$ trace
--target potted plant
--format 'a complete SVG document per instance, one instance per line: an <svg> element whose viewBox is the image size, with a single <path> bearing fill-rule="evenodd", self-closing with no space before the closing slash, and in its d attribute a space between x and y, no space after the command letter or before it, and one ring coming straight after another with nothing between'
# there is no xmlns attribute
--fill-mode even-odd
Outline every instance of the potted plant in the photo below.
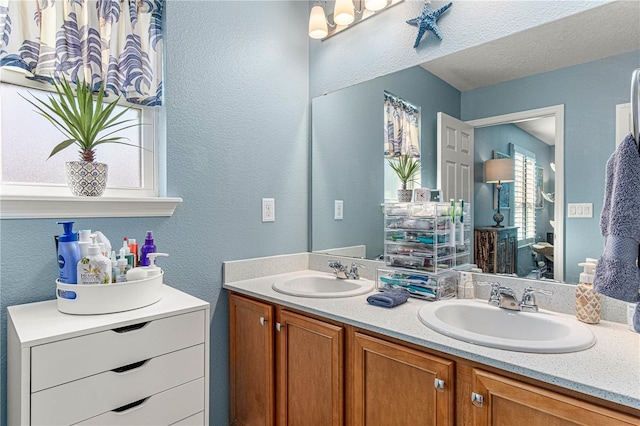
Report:
<svg viewBox="0 0 640 426"><path fill-rule="evenodd" d="M403 154L399 156L388 160L389 165L397 175L400 180L402 188L398 190L398 202L410 202L412 198L412 190L407 189L407 183L414 180L415 176L420 170L420 161L414 157L407 154Z"/></svg>
<svg viewBox="0 0 640 426"><path fill-rule="evenodd" d="M75 92L68 81L64 78L58 82L54 78L53 82L57 95L49 95L47 100L38 99L34 97L36 102L25 98L30 103L67 138L52 149L49 158L68 147L75 145L80 148L80 161L70 161L66 163L66 170L67 182L73 194L77 196L101 196L106 188L108 173L108 164L95 162L95 151L99 145L107 143L117 143L137 147L137 146L121 141L127 138L112 135L122 130L140 125L139 123L127 124L131 119L121 120L122 116L127 112L128 108L116 113L115 111L119 98L109 103L103 103L105 92L104 84L101 84L95 99L90 85L83 81L77 82Z"/></svg>

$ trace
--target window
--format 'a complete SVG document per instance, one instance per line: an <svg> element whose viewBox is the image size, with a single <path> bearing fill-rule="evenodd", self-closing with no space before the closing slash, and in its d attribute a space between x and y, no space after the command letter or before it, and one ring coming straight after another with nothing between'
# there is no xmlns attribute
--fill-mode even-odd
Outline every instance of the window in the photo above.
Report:
<svg viewBox="0 0 640 426"><path fill-rule="evenodd" d="M536 162L534 154L514 145L515 174L514 191L514 224L518 229L518 240L528 242L534 242L536 234L535 186L536 174Z"/></svg>
<svg viewBox="0 0 640 426"><path fill-rule="evenodd" d="M29 88L7 83L7 76L11 71L3 70L3 80L0 84L0 111L2 111L2 124L0 132L1 178L3 195L56 195L61 196L70 195L66 182L64 162L79 160L78 151L70 147L47 159L52 149L63 140L63 135L44 118L35 112L35 108L23 98L46 97L45 86L35 83ZM119 134L128 138L130 144L142 147L142 149L115 144L103 144L96 151L96 161L107 163L109 167L108 188L104 196L131 197L153 197L158 195L156 152L156 124L158 114L154 108L147 108L123 103L120 109L131 108L124 117L135 120L143 125L138 127L130 128ZM112 94L110 100L114 99Z"/></svg>

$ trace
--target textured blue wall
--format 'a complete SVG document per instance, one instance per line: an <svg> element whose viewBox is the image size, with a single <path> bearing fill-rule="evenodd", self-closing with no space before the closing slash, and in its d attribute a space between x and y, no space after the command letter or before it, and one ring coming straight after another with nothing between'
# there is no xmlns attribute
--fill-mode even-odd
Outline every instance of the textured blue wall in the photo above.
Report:
<svg viewBox="0 0 640 426"><path fill-rule="evenodd" d="M312 148L313 165L312 170L312 217L313 227L312 240L313 250L319 250L363 244L367 245L367 259L383 253L383 218L379 205L384 202L383 187L383 147L384 123L383 92L387 91L421 108L422 187L436 188L436 115L439 110L458 117L460 109L460 92L419 66L408 69L322 96L313 99ZM334 221L334 203L336 199L345 201L343 221Z"/></svg>
<svg viewBox="0 0 640 426"><path fill-rule="evenodd" d="M629 102L630 78L632 71L640 65L640 52L637 51L541 74L462 93L462 120L470 120L560 104L565 105L565 183L564 187L565 203L593 203L594 218L590 219L565 219L565 282L577 282L581 271L577 264L587 257L599 257L603 248L603 241L599 229L599 218L603 204L606 161L615 149L615 105Z"/></svg>
<svg viewBox="0 0 640 426"><path fill-rule="evenodd" d="M213 425L228 424L228 307L226 294L221 288L222 261L307 251L308 147L308 71L307 6L305 2L203 2L169 1L166 9L165 76L167 125L168 195L184 198L172 218L83 219L76 222L76 229L88 228L102 231L116 244L124 235L142 240L146 230L153 230L159 251L167 251L171 256L158 262L166 271L164 282L211 303L210 420ZM52 220L4 220L0 222L1 242L1 320L2 424L6 424L6 306L54 298L54 282L57 272L53 235L59 234L61 227ZM274 197L276 201L276 223L261 223L261 197Z"/></svg>

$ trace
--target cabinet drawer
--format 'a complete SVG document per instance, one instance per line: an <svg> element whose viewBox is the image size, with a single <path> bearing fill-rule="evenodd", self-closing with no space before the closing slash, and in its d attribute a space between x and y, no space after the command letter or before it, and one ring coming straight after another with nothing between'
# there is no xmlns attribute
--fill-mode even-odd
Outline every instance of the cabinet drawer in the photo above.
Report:
<svg viewBox="0 0 640 426"><path fill-rule="evenodd" d="M138 426L148 425L152 426L176 424L181 425L204 425L204 378L196 380L168 390L150 397L140 404L121 411L110 411L77 424L85 426L94 425L98 426L117 425L127 426L126 425Z"/></svg>
<svg viewBox="0 0 640 426"><path fill-rule="evenodd" d="M33 347L31 351L31 392L37 392L54 386L158 356L204 342L205 338L205 310L173 316L131 326L113 329Z"/></svg>
<svg viewBox="0 0 640 426"><path fill-rule="evenodd" d="M125 370L108 371L31 394L32 413L31 418L33 424L41 424L54 425L75 423L143 399L184 383L195 380L204 376L204 360L205 352L204 343L154 358L141 365L134 364ZM198 411L194 410L176 419L178 420Z"/></svg>
<svg viewBox="0 0 640 426"><path fill-rule="evenodd" d="M204 412L202 411L189 417L172 424L171 426L187 426L204 425Z"/></svg>

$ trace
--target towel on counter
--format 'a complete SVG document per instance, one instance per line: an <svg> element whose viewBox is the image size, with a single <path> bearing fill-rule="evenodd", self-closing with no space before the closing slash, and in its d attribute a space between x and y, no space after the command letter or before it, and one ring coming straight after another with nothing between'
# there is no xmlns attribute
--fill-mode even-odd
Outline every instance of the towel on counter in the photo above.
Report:
<svg viewBox="0 0 640 426"><path fill-rule="evenodd" d="M367 298L367 302L372 305L377 306L388 308L392 308L396 306L400 305L404 303L409 299L410 293L403 289L391 289L383 292L372 295Z"/></svg>
<svg viewBox="0 0 640 426"><path fill-rule="evenodd" d="M619 146L607 163L604 204L600 220L601 233L605 239L605 247L602 255L598 261L594 279L594 288L597 292L613 298L628 302L640 302L640 269L636 262L639 254L640 234L640 156L634 138L630 133ZM636 316L640 322L640 314L636 312Z"/></svg>

